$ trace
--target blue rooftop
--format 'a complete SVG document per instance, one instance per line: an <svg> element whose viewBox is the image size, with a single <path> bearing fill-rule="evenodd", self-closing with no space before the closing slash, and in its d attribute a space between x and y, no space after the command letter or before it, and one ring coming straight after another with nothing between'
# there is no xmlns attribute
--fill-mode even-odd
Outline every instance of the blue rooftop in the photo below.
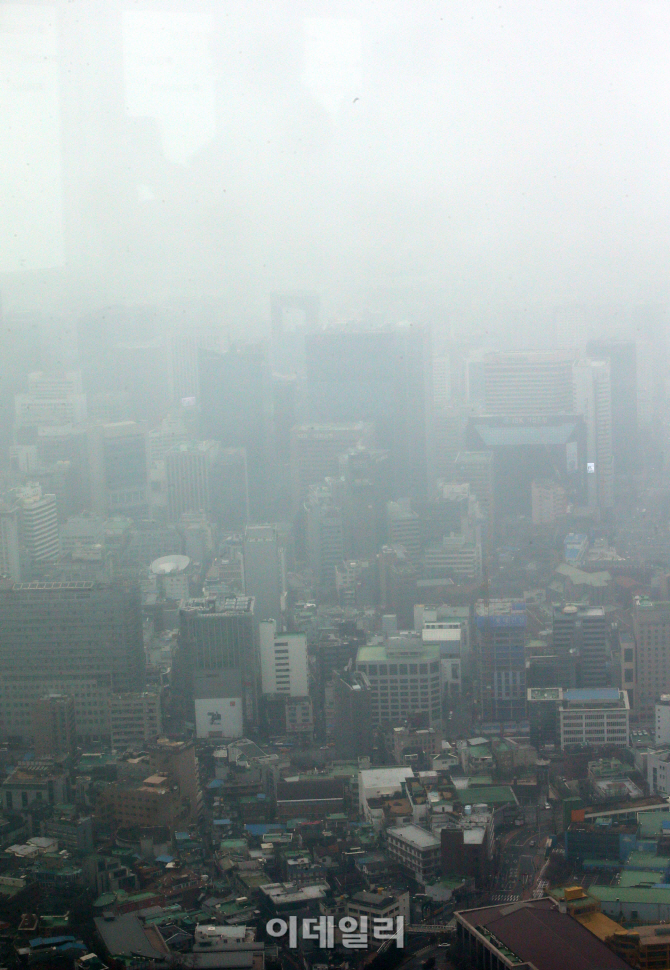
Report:
<svg viewBox="0 0 670 970"><path fill-rule="evenodd" d="M579 702L598 701L619 701L619 692L618 688L611 688L576 688L564 690L563 695L566 700Z"/></svg>

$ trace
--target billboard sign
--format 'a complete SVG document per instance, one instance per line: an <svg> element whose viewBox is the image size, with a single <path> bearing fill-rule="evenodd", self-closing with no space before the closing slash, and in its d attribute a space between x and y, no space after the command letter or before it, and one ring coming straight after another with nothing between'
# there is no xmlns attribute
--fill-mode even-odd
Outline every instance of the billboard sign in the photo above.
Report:
<svg viewBox="0 0 670 970"><path fill-rule="evenodd" d="M243 736L242 698L214 698L212 699L196 699L195 704L196 726L196 735L198 739L217 738L235 738Z"/></svg>

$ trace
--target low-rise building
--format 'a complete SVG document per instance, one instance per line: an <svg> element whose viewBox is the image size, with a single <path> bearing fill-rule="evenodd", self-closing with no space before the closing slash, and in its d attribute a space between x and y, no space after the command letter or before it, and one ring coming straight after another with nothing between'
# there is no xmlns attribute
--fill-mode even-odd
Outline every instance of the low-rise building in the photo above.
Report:
<svg viewBox="0 0 670 970"><path fill-rule="evenodd" d="M362 891L353 895L346 905L346 915L360 921L361 917L367 917L369 931L369 938L373 944L371 930L374 919L393 919L395 925L398 918L402 918L406 927L410 921L410 892L400 893L370 892Z"/></svg>
<svg viewBox="0 0 670 970"><path fill-rule="evenodd" d="M656 794L670 794L670 749L666 748L661 750L649 750L646 758L647 768L647 780L651 793Z"/></svg>
<svg viewBox="0 0 670 970"><path fill-rule="evenodd" d="M532 967L536 970L603 970L626 970L628 965L576 919L561 910L557 901L545 897L537 900L526 900L513 905L507 903L457 912L457 940L467 956L469 966L494 970L517 966Z"/></svg>
<svg viewBox="0 0 670 970"><path fill-rule="evenodd" d="M323 819L330 814L342 812L344 805L344 785L341 780L322 778L315 778L308 781L283 781L278 783L276 795L277 815L278 820L283 821L296 818Z"/></svg>
<svg viewBox="0 0 670 970"><path fill-rule="evenodd" d="M52 805L67 801L67 776L49 763L28 763L24 762L12 771L2 784L2 797L4 808L8 811L20 812L36 802Z"/></svg>
<svg viewBox="0 0 670 970"><path fill-rule="evenodd" d="M307 909L318 910L320 901L324 900L331 890L327 883L319 883L300 887L290 883L266 883L258 886L267 908L278 916L297 911L303 912Z"/></svg>
<svg viewBox="0 0 670 970"><path fill-rule="evenodd" d="M442 731L438 728L417 729L405 726L393 728L393 748L395 760L399 764L408 763L406 755L413 756L419 753L425 754L430 762L442 749Z"/></svg>
<svg viewBox="0 0 670 970"><path fill-rule="evenodd" d="M44 831L46 836L57 839L60 846L72 852L83 854L92 853L94 845L92 817L88 816L82 816L75 813L69 815L62 813L55 815L44 822Z"/></svg>
<svg viewBox="0 0 670 970"><path fill-rule="evenodd" d="M383 818L382 808L378 804L379 800L402 794L405 781L415 775L412 767L385 767L359 770L358 782L359 811L366 821L370 823L378 830L381 826Z"/></svg>
<svg viewBox="0 0 670 970"><path fill-rule="evenodd" d="M441 842L430 832L415 825L407 825L399 827L391 828L386 830L387 850L390 858L398 864L401 869L422 884L432 880L440 873L441 865Z"/></svg>

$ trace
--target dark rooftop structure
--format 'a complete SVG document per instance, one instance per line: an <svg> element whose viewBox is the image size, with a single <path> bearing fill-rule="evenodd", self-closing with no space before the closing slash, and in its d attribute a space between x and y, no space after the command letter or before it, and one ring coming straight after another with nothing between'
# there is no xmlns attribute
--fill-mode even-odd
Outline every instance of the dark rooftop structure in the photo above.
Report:
<svg viewBox="0 0 670 970"><path fill-rule="evenodd" d="M470 954L472 968L483 966L501 968L527 965L540 970L624 970L629 966L575 919L566 913L562 913L553 899L543 899L463 911L456 913L458 937Z"/></svg>
<svg viewBox="0 0 670 970"><path fill-rule="evenodd" d="M132 956L141 957L151 960L162 961L170 954L159 933L149 927L145 929L137 915L132 912L120 915L95 918L96 929L104 944L107 951L111 957L118 959L128 958Z"/></svg>

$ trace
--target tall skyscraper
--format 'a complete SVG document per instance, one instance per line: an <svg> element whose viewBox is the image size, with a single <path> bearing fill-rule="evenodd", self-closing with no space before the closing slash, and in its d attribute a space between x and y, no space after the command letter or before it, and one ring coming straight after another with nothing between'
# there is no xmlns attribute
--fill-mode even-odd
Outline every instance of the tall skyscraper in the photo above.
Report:
<svg viewBox="0 0 670 970"><path fill-rule="evenodd" d="M369 447L374 443L374 426L368 422L352 422L344 424L319 424L297 425L292 428L290 462L293 509L296 509L306 497L310 486L320 485L325 478L338 476L340 457L354 448Z"/></svg>
<svg viewBox="0 0 670 970"><path fill-rule="evenodd" d="M199 441L180 444L168 451L165 457L167 485L168 513L168 522L177 523L184 512L202 511L210 514L212 507L212 499L214 467L218 457L219 447L218 443L213 441Z"/></svg>
<svg viewBox="0 0 670 970"><path fill-rule="evenodd" d="M654 601L640 597L636 599L633 611L633 625L635 641L635 653L637 661L637 680L636 707L639 717L643 720L651 720L654 715L654 703L660 695L670 693L670 603Z"/></svg>
<svg viewBox="0 0 670 970"><path fill-rule="evenodd" d="M11 498L6 501L0 502L0 576L9 578L17 582L21 579L21 558L19 532L19 511L17 503Z"/></svg>
<svg viewBox="0 0 670 970"><path fill-rule="evenodd" d="M476 496L482 513L485 519L489 534L493 525L495 512L494 497L494 456L492 452L484 451L460 451L457 455L455 461L454 476L457 481L469 484L472 493Z"/></svg>
<svg viewBox="0 0 670 970"><path fill-rule="evenodd" d="M258 671L257 635L254 613L254 598L248 597L219 599L209 597L202 599L190 599L180 608L179 651L176 666L176 686L182 702L184 715L191 719L208 713L210 707L215 717L218 711L211 702L219 700L236 701L244 715L245 725L252 725L257 715L256 690Z"/></svg>
<svg viewBox="0 0 670 970"><path fill-rule="evenodd" d="M336 586L336 567L342 563L344 552L343 521L341 505L332 480L327 480L321 485L310 487L306 506L306 526L308 563L314 574L317 586L324 596L333 596Z"/></svg>
<svg viewBox="0 0 670 970"><path fill-rule="evenodd" d="M299 291L291 291L271 294L271 317L272 355L274 368L282 373L302 373L304 369L305 355L305 335L317 329L319 319L320 299L317 293Z"/></svg>
<svg viewBox="0 0 670 970"><path fill-rule="evenodd" d="M389 451L393 472L394 496L425 497L427 477L427 425L432 394L431 383L431 363L428 333L420 326L402 324L394 327L374 329L329 329L309 334L306 339L306 373L310 412L315 422L374 421L378 446Z"/></svg>
<svg viewBox="0 0 670 970"><path fill-rule="evenodd" d="M478 657L478 675L480 694L480 716L483 721L496 723L517 722L526 716L526 679L524 651L527 621L525 603L500 599L487 601L480 600L476 606L475 617Z"/></svg>
<svg viewBox="0 0 670 970"><path fill-rule="evenodd" d="M124 583L102 584L76 582L72 583L49 583L7 584L0 589L0 734L5 738L26 738L32 734L30 702L50 692L61 692L74 697L78 736L100 741L108 732L107 697L110 691L137 691L144 685L145 663L139 590L136 586Z"/></svg>
<svg viewBox="0 0 670 970"><path fill-rule="evenodd" d="M272 389L270 369L264 349L260 345L233 346L225 353L218 353L212 350L201 350L199 358L201 427L204 436L220 442L223 447L246 448L250 510L253 518L261 518L267 515L268 504L274 496L273 490L275 459L272 435Z"/></svg>
<svg viewBox="0 0 670 970"><path fill-rule="evenodd" d="M637 351L635 341L591 340L587 345L587 354L590 359L608 361L610 366L611 384L612 439L615 472L629 474L635 470L639 452L638 441L638 406Z"/></svg>
<svg viewBox="0 0 670 970"><path fill-rule="evenodd" d="M613 472L611 378L609 362L583 359L575 362L573 368L574 405L573 410L584 418L587 435L586 439L587 485L589 507L603 511L610 510L614 504Z"/></svg>
<svg viewBox="0 0 670 970"><path fill-rule="evenodd" d="M281 606L281 593L282 589L280 549L276 526L269 524L256 524L246 526L243 545L245 589L248 596L253 596L255 601L255 614L257 621L273 620L279 625L282 619Z"/></svg>
<svg viewBox="0 0 670 970"><path fill-rule="evenodd" d="M146 428L141 424L130 420L94 426L90 431L89 442L90 476L93 511L100 515L125 515L138 518L146 518L148 513L148 452Z"/></svg>
<svg viewBox="0 0 670 970"><path fill-rule="evenodd" d="M259 622L261 686L262 694L283 694L294 697L306 697L309 693L309 674L306 638L304 634L277 633L276 623L272 620Z"/></svg>
<svg viewBox="0 0 670 970"><path fill-rule="evenodd" d="M567 414L572 412L572 365L575 354L569 351L561 352L557 351L549 353L534 352L514 353L493 353L484 357L485 411L489 415Z"/></svg>
<svg viewBox="0 0 670 970"><path fill-rule="evenodd" d="M362 756L372 756L374 737L371 715L372 711L372 689L368 676L360 671L351 669L352 665L347 669L335 673L333 679L334 702L335 744L337 756L344 760L357 759Z"/></svg>
<svg viewBox="0 0 670 970"><path fill-rule="evenodd" d="M70 696L59 694L48 694L35 702L33 706L33 722L35 753L37 759L49 757L72 756L76 753L76 723L74 699Z"/></svg>
<svg viewBox="0 0 670 970"><path fill-rule="evenodd" d="M28 393L15 395L15 427L18 441L29 440L28 431L33 429L33 438L39 426L65 426L84 422L87 416L86 396L82 390L81 372L74 371L63 374L53 374L42 372L31 372L28 377Z"/></svg>
<svg viewBox="0 0 670 970"><path fill-rule="evenodd" d="M558 659L558 665L561 683L556 686L568 688L596 688L608 686L608 677L606 660L607 646L607 625L604 609L600 607L586 607L579 605L569 604L553 608L553 649Z"/></svg>
<svg viewBox="0 0 670 970"><path fill-rule="evenodd" d="M20 540L26 557L28 569L34 570L44 563L56 560L60 553L58 514L56 498L53 494L43 494L39 485L33 483L14 490L14 494L19 511Z"/></svg>

